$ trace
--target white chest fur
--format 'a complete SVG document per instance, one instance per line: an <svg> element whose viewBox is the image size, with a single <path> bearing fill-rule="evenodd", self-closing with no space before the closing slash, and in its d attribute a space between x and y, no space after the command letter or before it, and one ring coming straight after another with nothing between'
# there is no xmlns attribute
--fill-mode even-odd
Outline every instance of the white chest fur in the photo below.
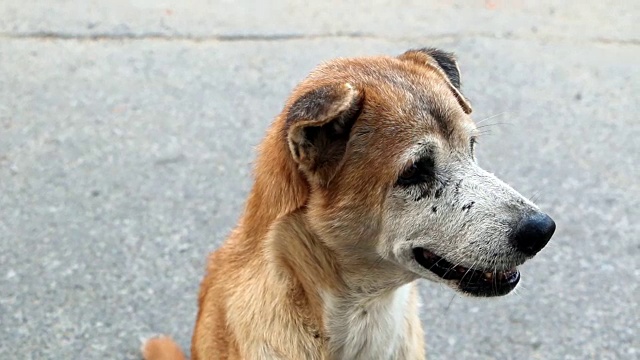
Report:
<svg viewBox="0 0 640 360"><path fill-rule="evenodd" d="M325 303L325 323L329 338L329 346L333 359L362 359L372 360L395 359L401 352L401 348L406 340L407 325L406 312L411 292L411 285L407 284L386 295L371 299L349 297L339 298L326 293L322 296Z"/></svg>

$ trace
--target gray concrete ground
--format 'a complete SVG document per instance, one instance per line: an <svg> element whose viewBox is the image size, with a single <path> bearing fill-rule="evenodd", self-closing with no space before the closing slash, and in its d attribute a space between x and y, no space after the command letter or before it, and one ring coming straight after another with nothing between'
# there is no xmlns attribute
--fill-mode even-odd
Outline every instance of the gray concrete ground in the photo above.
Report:
<svg viewBox="0 0 640 360"><path fill-rule="evenodd" d="M468 299L438 285L422 282L424 322L430 359L640 359L640 261L640 132L639 107L640 3L636 1L427 1L369 1L366 5L340 2L169 1L73 1L1 0L0 11L0 359L137 359L140 338L157 333L170 333L187 349L196 311L195 298L207 253L218 246L236 221L250 185L250 166L256 145L292 87L319 62L333 57L372 54L398 54L411 47L436 46L458 53L463 73L464 91L474 104L475 118L493 124L478 146L480 163L532 197L557 220L558 230L550 245L523 268L523 283L517 294L495 300Z"/></svg>

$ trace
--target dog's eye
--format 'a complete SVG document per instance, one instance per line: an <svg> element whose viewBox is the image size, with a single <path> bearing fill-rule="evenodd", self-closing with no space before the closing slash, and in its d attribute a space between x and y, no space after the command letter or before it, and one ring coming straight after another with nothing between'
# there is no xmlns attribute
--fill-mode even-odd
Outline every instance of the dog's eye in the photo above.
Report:
<svg viewBox="0 0 640 360"><path fill-rule="evenodd" d="M417 164L413 163L401 174L399 178L400 182L408 183L415 179L417 174L418 174L418 169Z"/></svg>
<svg viewBox="0 0 640 360"><path fill-rule="evenodd" d="M432 178L434 174L434 163L433 159L429 158L423 158L411 164L402 172L397 181L397 184L403 186L408 186L417 184L425 182Z"/></svg>

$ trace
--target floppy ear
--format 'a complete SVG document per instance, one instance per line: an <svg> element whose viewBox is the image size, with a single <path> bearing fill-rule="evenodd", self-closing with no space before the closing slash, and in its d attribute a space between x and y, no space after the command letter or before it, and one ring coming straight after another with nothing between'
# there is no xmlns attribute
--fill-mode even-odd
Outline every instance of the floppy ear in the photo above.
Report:
<svg viewBox="0 0 640 360"><path fill-rule="evenodd" d="M421 65L430 66L442 74L448 82L452 91L465 112L469 115L472 111L470 104L462 94L461 91L461 86L460 73L458 65L453 54L434 48L424 48L422 49L410 50L399 56L400 59L414 62Z"/></svg>
<svg viewBox="0 0 640 360"><path fill-rule="evenodd" d="M323 184L327 184L335 174L340 166L345 152L351 129L361 112L364 98L363 93L348 83L322 86L305 93L295 100L287 111L286 120L288 145L294 159L308 176Z"/></svg>

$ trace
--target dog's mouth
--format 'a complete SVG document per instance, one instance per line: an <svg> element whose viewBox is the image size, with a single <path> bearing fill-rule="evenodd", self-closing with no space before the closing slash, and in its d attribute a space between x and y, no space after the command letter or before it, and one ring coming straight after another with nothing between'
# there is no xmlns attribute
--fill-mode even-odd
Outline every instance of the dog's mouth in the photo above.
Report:
<svg viewBox="0 0 640 360"><path fill-rule="evenodd" d="M515 288L520 279L520 273L515 267L507 270L491 270L491 271L469 268L459 265L454 265L442 257L430 251L423 248L413 248L413 254L415 259L418 264L445 280L457 281L457 288L463 292L475 296L500 296L508 293Z"/></svg>

